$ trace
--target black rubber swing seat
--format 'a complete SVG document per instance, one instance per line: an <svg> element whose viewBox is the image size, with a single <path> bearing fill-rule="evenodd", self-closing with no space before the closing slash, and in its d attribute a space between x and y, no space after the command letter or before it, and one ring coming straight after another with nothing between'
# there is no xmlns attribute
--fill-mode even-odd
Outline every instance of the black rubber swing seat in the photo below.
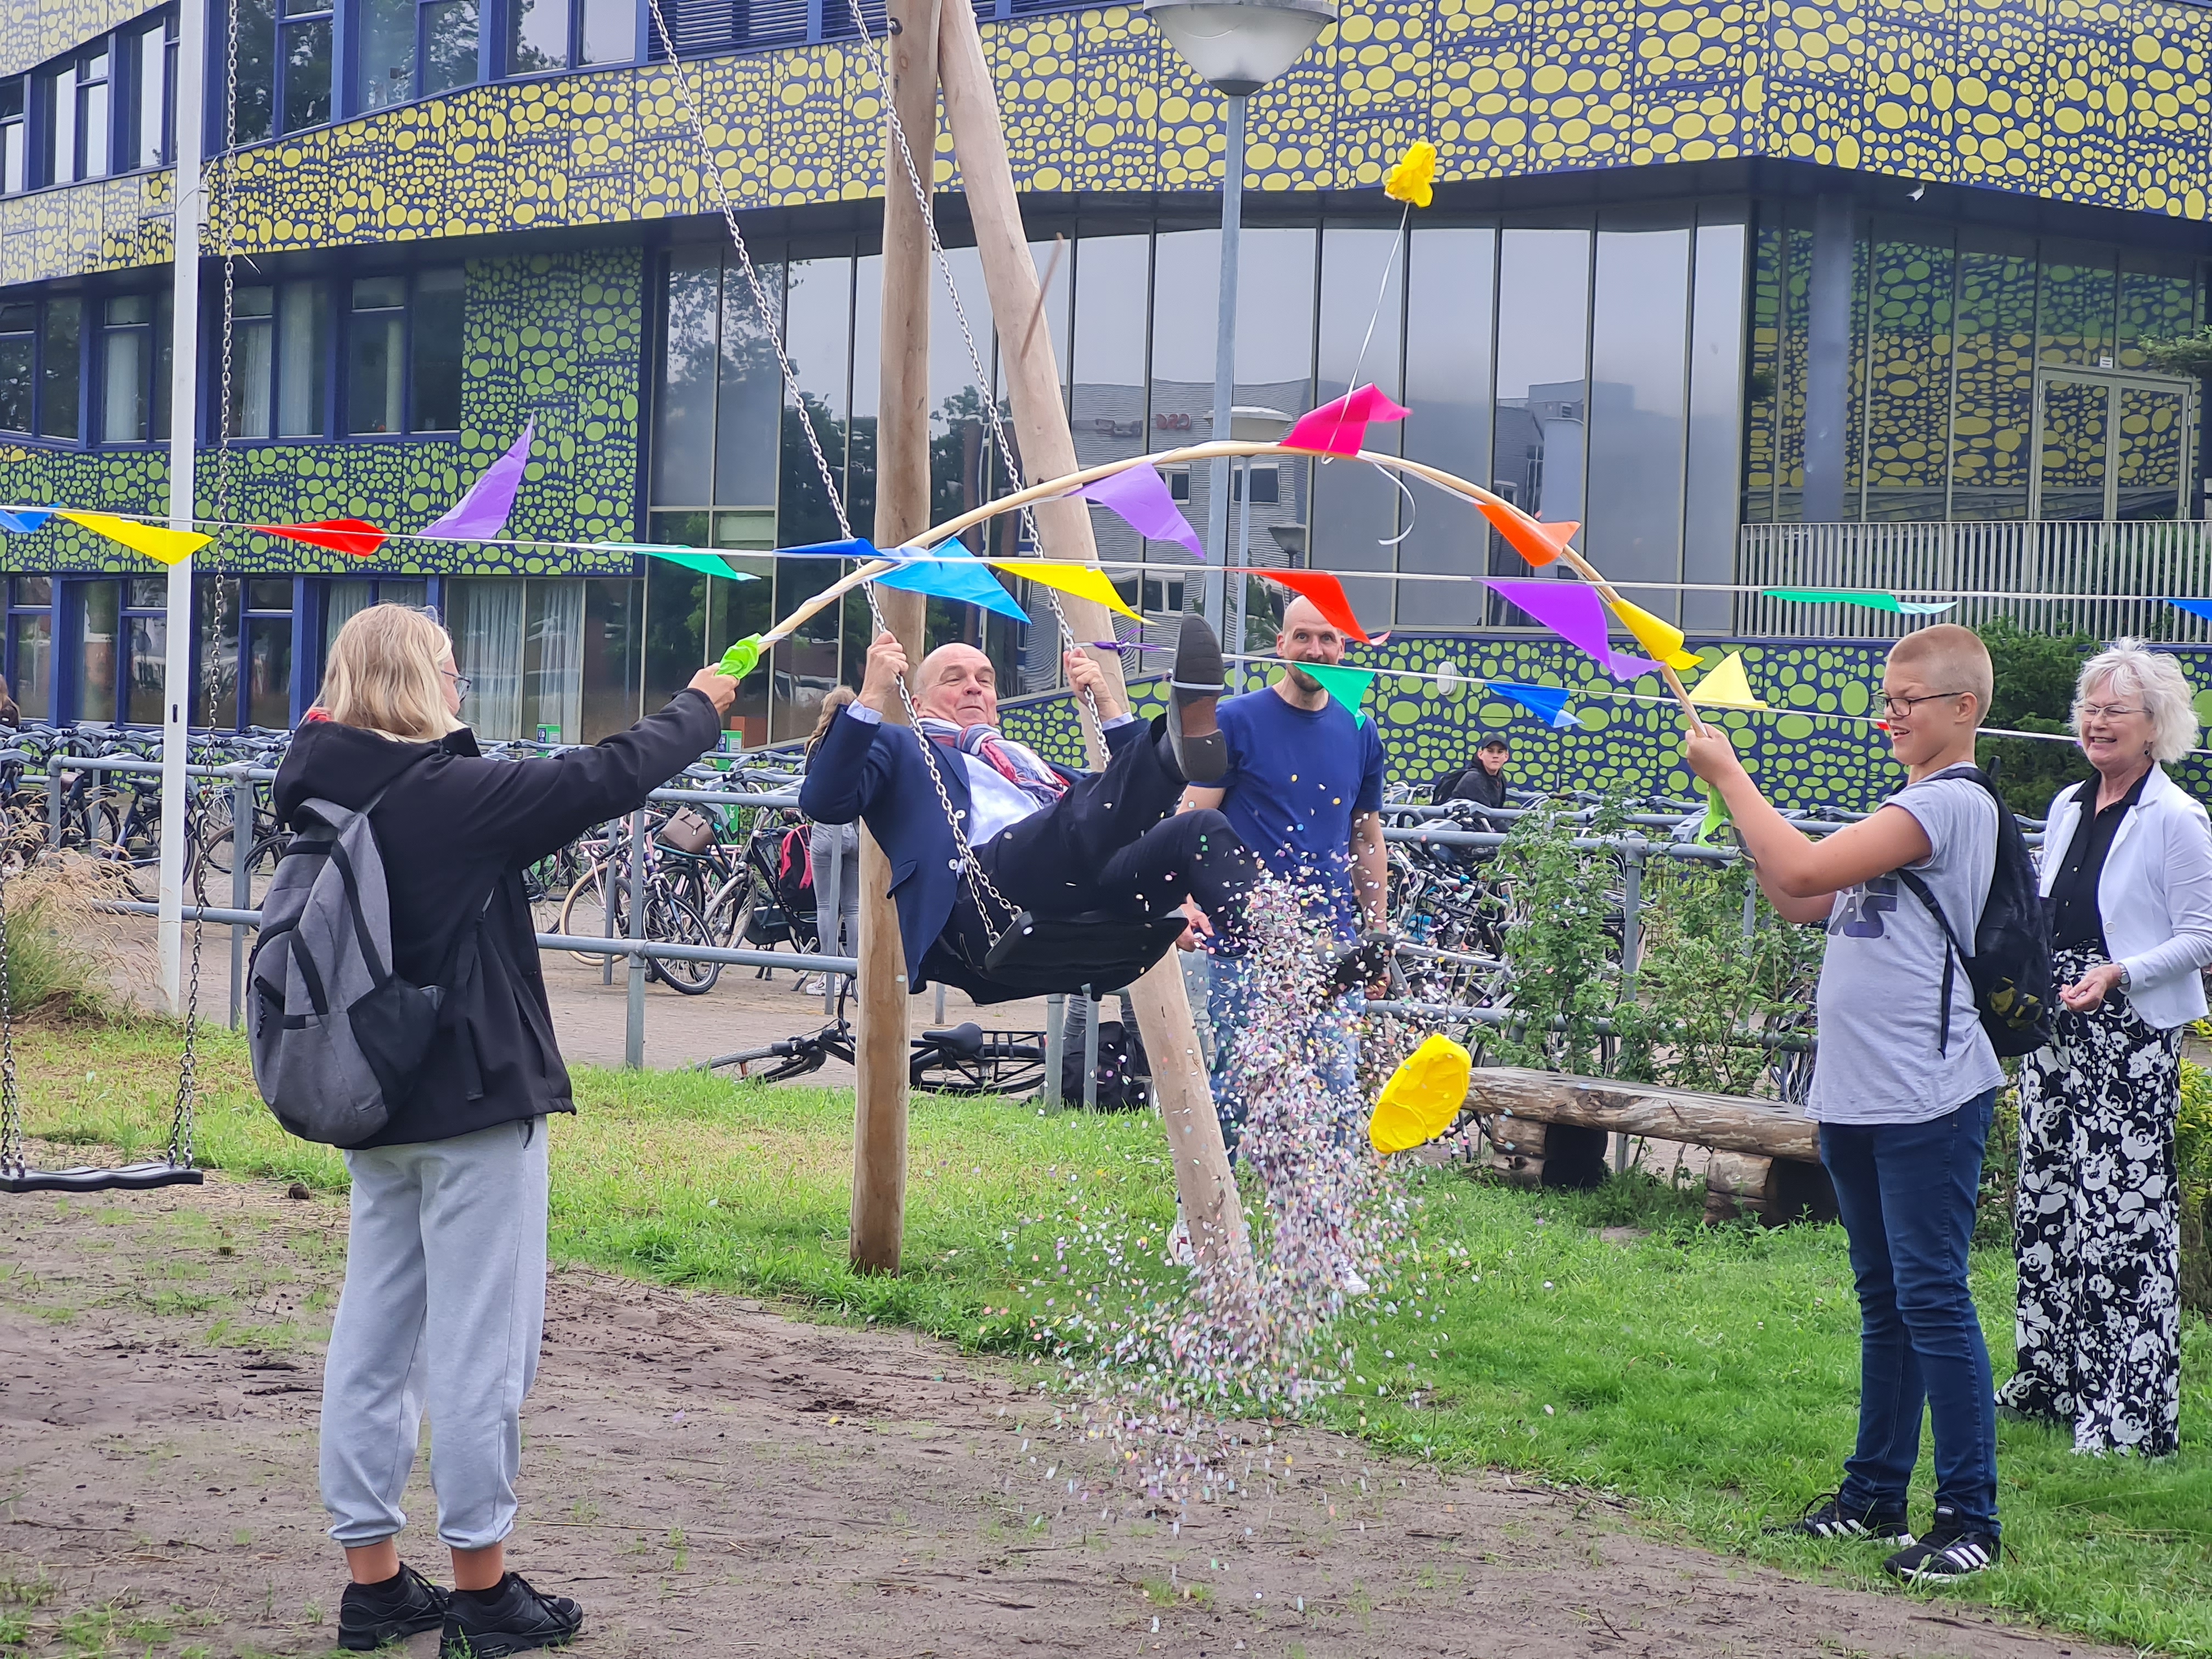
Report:
<svg viewBox="0 0 2212 1659"><path fill-rule="evenodd" d="M15 1193L36 1192L88 1193L118 1190L144 1190L169 1186L204 1184L204 1172L199 1169L164 1160L107 1167L87 1166L59 1170L49 1170L18 1166L0 1166L0 1192Z"/></svg>
<svg viewBox="0 0 2212 1659"><path fill-rule="evenodd" d="M1069 916L1042 916L1024 909L1018 915L987 955L983 971L994 981L1028 996L1079 994L1087 988L1099 993L1124 988L1161 960L1174 945L1188 925L1179 912L1157 918L1130 917L1109 912L1088 912Z"/></svg>

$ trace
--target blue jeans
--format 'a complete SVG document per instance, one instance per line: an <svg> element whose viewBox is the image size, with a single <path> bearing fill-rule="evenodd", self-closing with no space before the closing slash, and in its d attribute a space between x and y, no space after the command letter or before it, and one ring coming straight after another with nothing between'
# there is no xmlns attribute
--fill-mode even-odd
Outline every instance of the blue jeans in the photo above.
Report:
<svg viewBox="0 0 2212 1659"><path fill-rule="evenodd" d="M1840 1501L1847 1510L1902 1509L1919 1447L1923 1403L1933 1425L1936 1505L1952 1510L1962 1523L1996 1536L1996 1407L1988 1352L1968 1286L1968 1254L1978 1179L1995 1097L1989 1091L1944 1116L1920 1124L1820 1125L1821 1156L1835 1189L1862 1310L1862 1395L1856 1450L1846 1462Z"/></svg>
<svg viewBox="0 0 2212 1659"><path fill-rule="evenodd" d="M1233 1159L1249 1108L1231 1073L1238 1035L1249 1023L1255 992L1247 957L1218 955L1208 957L1209 1012L1215 1036L1211 1072L1212 1092L1228 1152ZM1359 1097L1357 1076L1358 1040L1352 1022L1359 1003L1357 993L1326 1003L1314 1016L1309 1034L1320 1079L1340 1106L1340 1134L1349 1137L1358 1132L1366 1110Z"/></svg>

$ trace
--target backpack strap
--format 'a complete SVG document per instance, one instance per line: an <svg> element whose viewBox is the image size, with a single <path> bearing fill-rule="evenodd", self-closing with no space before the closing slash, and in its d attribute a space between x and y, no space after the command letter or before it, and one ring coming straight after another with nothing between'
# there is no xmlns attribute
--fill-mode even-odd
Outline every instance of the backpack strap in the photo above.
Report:
<svg viewBox="0 0 2212 1659"><path fill-rule="evenodd" d="M1947 1053L1948 1026L1956 965L1967 957L1942 908L1925 882L1915 872L1901 866L1894 872L1919 899L1938 923L1948 943L1942 988L1938 1054L1941 1058Z"/></svg>

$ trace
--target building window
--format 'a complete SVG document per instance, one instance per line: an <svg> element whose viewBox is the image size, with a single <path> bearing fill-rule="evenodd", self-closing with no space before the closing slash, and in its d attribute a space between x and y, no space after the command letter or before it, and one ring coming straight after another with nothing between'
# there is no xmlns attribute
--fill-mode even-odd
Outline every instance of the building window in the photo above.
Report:
<svg viewBox="0 0 2212 1659"><path fill-rule="evenodd" d="M29 435L34 430L35 374L38 308L35 303L17 302L0 305L0 431Z"/></svg>
<svg viewBox="0 0 2212 1659"><path fill-rule="evenodd" d="M346 431L351 435L457 431L459 425L460 356L465 283L458 269L355 279L350 285L346 368Z"/></svg>
<svg viewBox="0 0 2212 1659"><path fill-rule="evenodd" d="M76 105L73 64L67 64L34 76L36 100L46 141L39 170L39 182L46 184L66 184L75 179Z"/></svg>
<svg viewBox="0 0 2212 1659"><path fill-rule="evenodd" d="M191 721L194 725L223 730L255 726L281 731L292 724L293 581L289 578L258 579L201 578L195 581L197 665ZM239 647L242 632L246 642L245 674L240 683Z"/></svg>
<svg viewBox="0 0 2212 1659"><path fill-rule="evenodd" d="M141 30L123 39L126 43L125 64L136 86L130 114L129 166L140 169L161 167L173 160L174 88L178 46L178 19L173 11Z"/></svg>
<svg viewBox="0 0 2212 1659"><path fill-rule="evenodd" d="M111 171L110 50L105 39L65 61L46 76L51 118L47 173L48 182L58 184L104 177Z"/></svg>
<svg viewBox="0 0 2212 1659"><path fill-rule="evenodd" d="M238 37L234 143L247 145L329 122L331 116L333 15L331 0L236 0ZM218 109L225 107L221 95L223 58L210 53Z"/></svg>
<svg viewBox="0 0 2212 1659"><path fill-rule="evenodd" d="M28 187L28 126L26 106L27 79L21 75L0 82L0 194L18 194Z"/></svg>
<svg viewBox="0 0 2212 1659"><path fill-rule="evenodd" d="M480 16L478 0L362 0L359 19L360 40L355 94L359 110L364 112L474 83L477 77Z"/></svg>
<svg viewBox="0 0 2212 1659"><path fill-rule="evenodd" d="M80 442L82 301L71 298L48 300L45 304L40 341L38 431L43 436L69 442Z"/></svg>
<svg viewBox="0 0 2212 1659"><path fill-rule="evenodd" d="M513 76L586 66L629 63L635 59L637 9L634 0L510 0L503 71Z"/></svg>
<svg viewBox="0 0 2212 1659"><path fill-rule="evenodd" d="M234 294L231 394L228 431L240 440L324 436L328 337L327 307L324 284L316 280L240 287Z"/></svg>
<svg viewBox="0 0 2212 1659"><path fill-rule="evenodd" d="M50 575L25 575L13 578L9 584L9 681L22 718L49 720L52 715L54 611L54 580Z"/></svg>
<svg viewBox="0 0 2212 1659"><path fill-rule="evenodd" d="M100 440L107 444L135 444L148 441L153 361L153 299L148 295L117 295L104 301L100 343Z"/></svg>

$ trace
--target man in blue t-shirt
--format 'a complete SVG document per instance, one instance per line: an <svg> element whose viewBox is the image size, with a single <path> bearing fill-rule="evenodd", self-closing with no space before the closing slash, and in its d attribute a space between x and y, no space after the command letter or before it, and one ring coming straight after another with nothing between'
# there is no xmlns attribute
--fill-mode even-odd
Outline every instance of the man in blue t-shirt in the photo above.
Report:
<svg viewBox="0 0 2212 1659"><path fill-rule="evenodd" d="M1298 665L1340 663L1346 637L1303 596L1287 605L1276 645L1285 673L1270 688L1221 702L1216 715L1230 750L1229 770L1218 785L1187 789L1186 805L1221 809L1242 841L1270 871L1306 889L1316 929L1348 944L1365 927L1384 925L1386 860L1380 816L1384 775L1383 752L1374 721L1360 722ZM1249 997L1242 940L1232 933L1216 933L1205 918L1194 915L1193 935L1212 935L1211 1012L1216 1031L1214 1099L1232 1151L1245 1115L1245 1103L1232 1080L1233 1034L1244 1025ZM1333 1001L1316 1023L1324 1073L1350 1122L1360 1113L1355 1075L1356 1050L1346 1006Z"/></svg>

